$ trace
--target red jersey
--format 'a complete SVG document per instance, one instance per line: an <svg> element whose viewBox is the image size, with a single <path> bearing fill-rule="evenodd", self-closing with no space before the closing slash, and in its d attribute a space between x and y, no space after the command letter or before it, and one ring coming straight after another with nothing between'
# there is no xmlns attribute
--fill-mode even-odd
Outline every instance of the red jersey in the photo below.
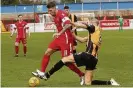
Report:
<svg viewBox="0 0 133 88"><path fill-rule="evenodd" d="M15 23L17 30L17 38L26 38L26 30L25 26L27 25L27 22L24 21L20 22L19 21Z"/></svg>
<svg viewBox="0 0 133 88"><path fill-rule="evenodd" d="M63 29L63 25L68 24L70 24L70 21L68 17L64 11L60 10L59 9L54 19L55 24L57 28L58 33ZM73 37L71 31L71 29L66 29L66 31L57 38L61 41L65 41L67 45L68 43L69 42L71 41Z"/></svg>

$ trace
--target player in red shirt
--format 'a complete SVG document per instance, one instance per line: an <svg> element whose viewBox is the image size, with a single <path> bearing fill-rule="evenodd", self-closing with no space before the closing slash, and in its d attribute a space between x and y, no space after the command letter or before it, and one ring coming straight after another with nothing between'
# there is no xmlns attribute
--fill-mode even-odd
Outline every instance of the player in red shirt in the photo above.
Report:
<svg viewBox="0 0 133 88"><path fill-rule="evenodd" d="M18 15L18 20L15 24L15 25L14 29L11 34L10 36L11 38L13 34L16 30L17 32L17 34L15 44L15 54L16 52L15 57L18 57L19 47L19 43L22 42L23 46L24 56L26 56L27 49L26 42L27 44L26 37L26 30L28 30L29 34L30 37L30 33L28 29L30 28L28 27L27 26L27 22L23 21L23 16L22 15Z"/></svg>
<svg viewBox="0 0 133 88"><path fill-rule="evenodd" d="M61 10L57 10L56 8L56 4L54 2L50 2L50 4L49 2L47 6L48 10L48 13L53 17L55 24L57 28L57 33L55 33L53 34L54 38L54 39L49 45L47 50L46 51L42 60L41 71L37 70L36 72L32 72L33 75L38 76L43 76L47 66L49 62L50 58L51 55L58 50L60 50L62 55L62 57L70 55L72 53L73 39L73 38L70 27L71 27L71 23L69 18L67 16L65 12ZM67 65L70 69L76 73L82 78L82 76L85 74L83 73L73 64L67 64Z"/></svg>

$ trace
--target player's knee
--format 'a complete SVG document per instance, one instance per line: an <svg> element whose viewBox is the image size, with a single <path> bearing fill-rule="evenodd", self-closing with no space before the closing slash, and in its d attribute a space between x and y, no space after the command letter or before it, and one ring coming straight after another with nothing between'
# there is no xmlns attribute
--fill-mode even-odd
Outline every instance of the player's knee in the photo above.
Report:
<svg viewBox="0 0 133 88"><path fill-rule="evenodd" d="M15 46L18 46L20 44L17 42L15 42Z"/></svg>
<svg viewBox="0 0 133 88"><path fill-rule="evenodd" d="M63 57L62 60L64 63L70 62L73 63L74 61L73 55L69 55L71 56Z"/></svg>
<svg viewBox="0 0 133 88"><path fill-rule="evenodd" d="M52 50L51 49L47 49L45 52L45 55L51 55L52 54Z"/></svg>
<svg viewBox="0 0 133 88"><path fill-rule="evenodd" d="M50 55L50 52L46 51L45 50L45 55Z"/></svg>
<svg viewBox="0 0 133 88"><path fill-rule="evenodd" d="M67 57L63 57L62 59L63 63L67 63L68 61Z"/></svg>

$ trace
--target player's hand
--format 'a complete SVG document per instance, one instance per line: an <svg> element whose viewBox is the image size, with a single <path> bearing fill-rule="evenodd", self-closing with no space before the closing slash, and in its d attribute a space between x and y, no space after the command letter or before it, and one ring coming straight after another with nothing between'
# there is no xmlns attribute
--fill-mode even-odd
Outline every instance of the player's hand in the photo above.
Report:
<svg viewBox="0 0 133 88"><path fill-rule="evenodd" d="M61 35L58 33L54 33L53 36L55 38L57 38Z"/></svg>
<svg viewBox="0 0 133 88"><path fill-rule="evenodd" d="M73 33L76 29L76 28L75 26L72 30Z"/></svg>

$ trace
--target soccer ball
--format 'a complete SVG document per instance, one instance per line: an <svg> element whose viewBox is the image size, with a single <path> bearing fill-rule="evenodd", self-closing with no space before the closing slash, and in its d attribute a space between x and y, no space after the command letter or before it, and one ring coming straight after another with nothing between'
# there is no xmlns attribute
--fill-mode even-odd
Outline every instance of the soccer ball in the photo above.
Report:
<svg viewBox="0 0 133 88"><path fill-rule="evenodd" d="M38 86L40 82L38 78L36 77L31 77L29 80L29 86L32 87Z"/></svg>

